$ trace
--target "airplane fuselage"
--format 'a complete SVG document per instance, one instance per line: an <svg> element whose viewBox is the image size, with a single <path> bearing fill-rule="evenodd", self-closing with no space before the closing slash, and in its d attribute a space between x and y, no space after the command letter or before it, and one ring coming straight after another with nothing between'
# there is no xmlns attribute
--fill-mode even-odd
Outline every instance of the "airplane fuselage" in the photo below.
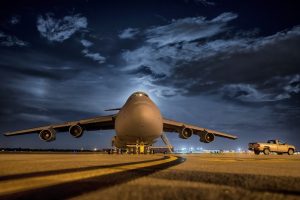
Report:
<svg viewBox="0 0 300 200"><path fill-rule="evenodd" d="M160 137L163 131L163 119L159 109L154 103L146 94L142 93L134 93L127 101L117 115L115 121L115 126L116 136L114 139L114 145L119 148L134 144L138 142L142 142L149 145L153 143L156 138Z"/></svg>

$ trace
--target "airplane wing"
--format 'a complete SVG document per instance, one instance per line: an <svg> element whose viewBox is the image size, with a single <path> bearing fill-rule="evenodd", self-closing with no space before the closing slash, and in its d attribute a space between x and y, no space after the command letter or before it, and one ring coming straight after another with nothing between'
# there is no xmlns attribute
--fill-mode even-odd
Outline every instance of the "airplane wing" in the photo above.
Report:
<svg viewBox="0 0 300 200"><path fill-rule="evenodd" d="M225 133L200 127L193 125L188 124L167 119L163 119L163 130L166 132L176 132L180 133L184 128L191 130L191 134L195 134L200 136L206 133L209 133L214 135L212 136L225 137L223 138L233 139L237 139L237 136L232 135Z"/></svg>
<svg viewBox="0 0 300 200"><path fill-rule="evenodd" d="M59 132L64 132L68 131L71 126L74 125L79 125L85 130L103 130L114 129L114 123L115 115L111 115L107 116L101 116L93 118L76 121L65 122L61 124L57 124L45 126L34 128L22 130L11 132L4 133L5 136L11 136L27 134L35 133L39 133L43 130L51 128Z"/></svg>

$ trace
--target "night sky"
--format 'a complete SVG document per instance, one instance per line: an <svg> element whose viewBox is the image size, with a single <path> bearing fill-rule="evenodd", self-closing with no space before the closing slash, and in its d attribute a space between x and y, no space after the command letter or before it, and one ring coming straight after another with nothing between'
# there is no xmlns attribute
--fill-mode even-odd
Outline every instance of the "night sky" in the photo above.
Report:
<svg viewBox="0 0 300 200"><path fill-rule="evenodd" d="M165 117L236 135L240 138L235 141L219 138L210 144L200 143L197 135L187 140L179 139L176 133L167 133L171 142L176 148L189 147L201 147L211 149L246 149L249 142L264 141L277 138L300 147L300 1L252 1L226 1L182 0L174 1L93 1L89 0L61 1L11 1L1 0L0 8L0 133L15 130L109 114L105 109L120 107L134 91L145 91L159 107ZM41 141L36 134L6 138L0 135L0 147L47 148L83 148L88 149L110 147L111 139L114 135L113 131L88 132L80 139L73 138L69 133L58 133L56 141L49 143Z"/></svg>

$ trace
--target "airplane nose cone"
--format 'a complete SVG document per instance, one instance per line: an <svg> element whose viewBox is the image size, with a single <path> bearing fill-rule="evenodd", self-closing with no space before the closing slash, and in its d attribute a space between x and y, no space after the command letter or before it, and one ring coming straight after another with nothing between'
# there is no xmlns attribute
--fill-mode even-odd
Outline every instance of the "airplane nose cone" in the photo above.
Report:
<svg viewBox="0 0 300 200"><path fill-rule="evenodd" d="M157 127L158 123L156 123L160 121L160 113L157 113L156 110L151 108L151 107L144 105L140 105L135 108L132 117L132 121L138 126L136 127L143 129L141 130L148 129L154 129Z"/></svg>
<svg viewBox="0 0 300 200"><path fill-rule="evenodd" d="M117 117L116 123L116 127L115 127L117 132L122 135L129 135L134 137L138 137L142 139L151 136L159 136L162 132L162 117L158 108L154 105L142 103L138 103L124 111Z"/></svg>
<svg viewBox="0 0 300 200"><path fill-rule="evenodd" d="M160 112L156 109L150 106L141 104L142 105L138 105L133 109L132 114L130 117L133 124L135 124L134 128L136 129L136 135L152 135L163 132L162 131L162 120Z"/></svg>

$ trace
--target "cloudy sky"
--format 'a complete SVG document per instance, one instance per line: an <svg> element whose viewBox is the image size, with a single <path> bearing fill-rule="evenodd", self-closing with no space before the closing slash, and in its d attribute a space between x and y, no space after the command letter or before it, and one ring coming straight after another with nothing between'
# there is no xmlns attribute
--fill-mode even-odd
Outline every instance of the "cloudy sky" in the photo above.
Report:
<svg viewBox="0 0 300 200"><path fill-rule="evenodd" d="M167 134L173 145L177 147L200 147L214 149L226 149L247 148L247 143L277 138L300 147L300 3L296 1L218 1L190 0L158 1L99 1L85 0L63 1L5 1L0 2L0 133L8 131L108 114L103 110L122 106L132 92L141 90L147 93L160 108L165 117L237 135L239 139L235 141L218 138L211 144L200 143L198 137L194 136L188 140L180 140L177 134L171 133ZM65 133L57 134L57 140L51 143L40 141L37 135L10 137L0 136L0 147L65 148L96 148L109 147L115 131L87 132L82 138L76 139Z"/></svg>

